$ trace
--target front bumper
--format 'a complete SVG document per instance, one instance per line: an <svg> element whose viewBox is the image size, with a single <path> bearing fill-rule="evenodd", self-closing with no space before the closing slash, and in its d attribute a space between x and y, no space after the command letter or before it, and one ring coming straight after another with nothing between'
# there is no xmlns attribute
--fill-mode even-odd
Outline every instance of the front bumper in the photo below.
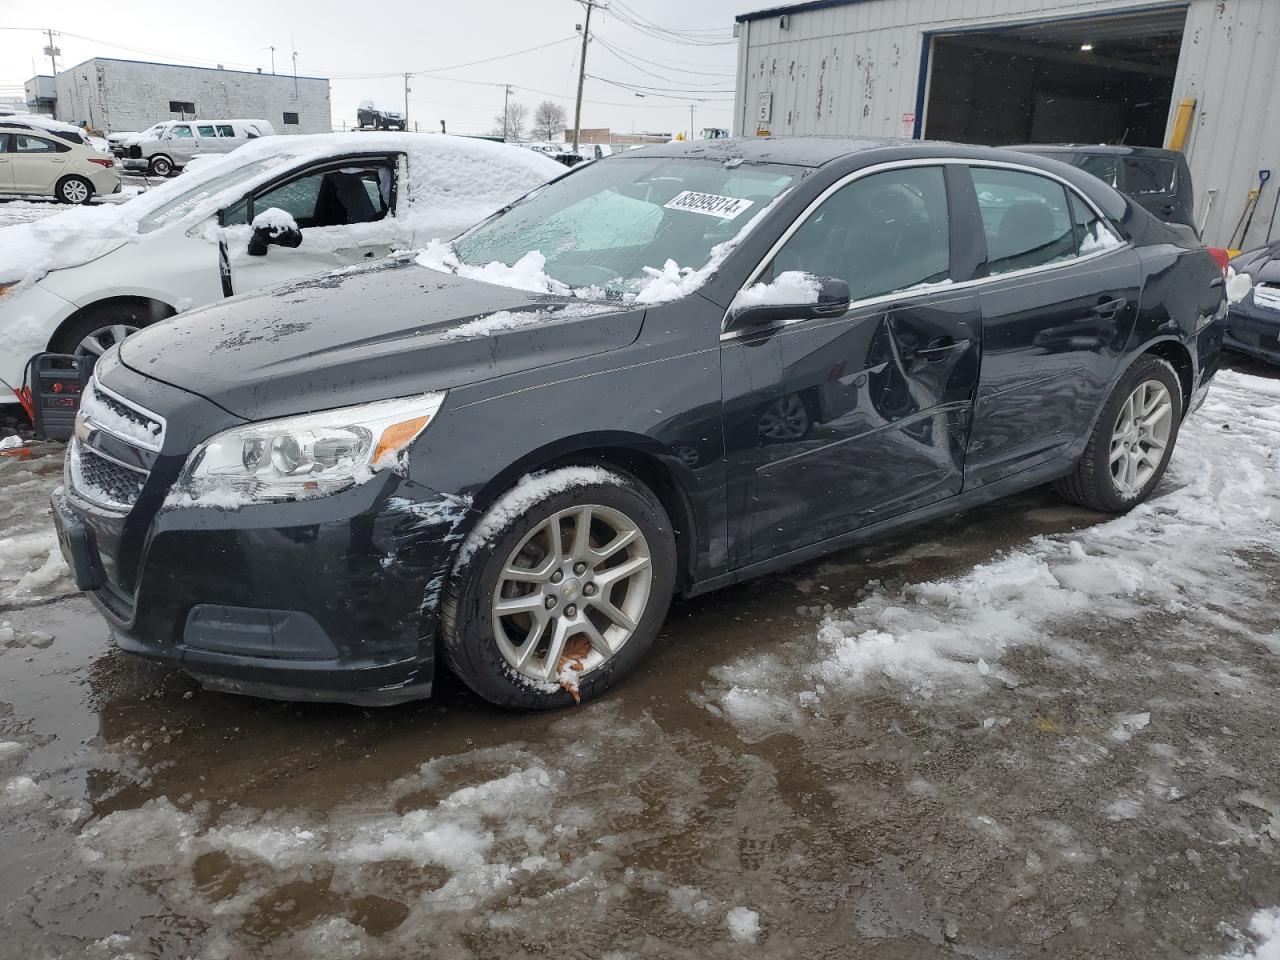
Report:
<svg viewBox="0 0 1280 960"><path fill-rule="evenodd" d="M431 695L440 594L460 540L458 531L469 510L466 503L388 473L340 494L297 503L257 504L230 510L193 507L161 508L146 522L143 499L126 515L107 512L62 487L51 497L60 543L78 582L108 622L116 645L127 652L174 663L212 689L279 699L334 701L367 705L398 703Z"/></svg>

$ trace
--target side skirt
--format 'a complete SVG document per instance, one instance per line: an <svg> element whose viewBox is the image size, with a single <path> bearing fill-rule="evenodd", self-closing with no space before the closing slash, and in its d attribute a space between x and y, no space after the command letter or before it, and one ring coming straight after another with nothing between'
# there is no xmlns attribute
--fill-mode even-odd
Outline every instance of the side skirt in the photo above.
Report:
<svg viewBox="0 0 1280 960"><path fill-rule="evenodd" d="M1074 469L1078 454L1072 452L1027 470L905 514L847 532L838 536L692 584L682 595L693 597L780 570L854 546L942 516L951 515L1066 476Z"/></svg>

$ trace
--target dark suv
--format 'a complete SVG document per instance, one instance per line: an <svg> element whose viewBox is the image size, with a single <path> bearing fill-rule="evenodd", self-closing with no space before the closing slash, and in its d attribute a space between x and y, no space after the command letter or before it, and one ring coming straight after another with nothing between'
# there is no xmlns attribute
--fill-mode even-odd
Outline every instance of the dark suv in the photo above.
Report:
<svg viewBox="0 0 1280 960"><path fill-rule="evenodd" d="M1104 182L1130 197L1159 219L1188 226L1198 235L1191 174L1183 152L1156 148L1100 145L1020 145L1010 148L1061 160L1095 175Z"/></svg>
<svg viewBox="0 0 1280 960"><path fill-rule="evenodd" d="M800 139L729 140L648 148L578 167L447 244L187 313L132 335L98 361L68 450L65 486L52 499L62 544L76 575L125 650L171 661L216 689L283 697L385 703L429 695L438 655L481 696L503 705L549 708L596 695L636 665L656 636L673 593L699 594L1051 480L1066 497L1104 511L1125 511L1149 496L1166 469L1183 419L1202 399L1216 368L1225 310L1222 269L1203 248L1078 168L1011 151L941 144Z"/></svg>

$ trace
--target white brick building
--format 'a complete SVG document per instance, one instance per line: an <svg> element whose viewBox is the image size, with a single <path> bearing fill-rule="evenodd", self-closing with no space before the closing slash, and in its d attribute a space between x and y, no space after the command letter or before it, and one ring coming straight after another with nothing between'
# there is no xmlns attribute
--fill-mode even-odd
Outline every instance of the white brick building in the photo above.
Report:
<svg viewBox="0 0 1280 960"><path fill-rule="evenodd" d="M331 129L330 85L327 79L187 66L95 57L57 74L55 118L73 123L87 122L96 130L108 132L143 129L161 120L178 119L254 118L268 120L279 133L328 133Z"/></svg>

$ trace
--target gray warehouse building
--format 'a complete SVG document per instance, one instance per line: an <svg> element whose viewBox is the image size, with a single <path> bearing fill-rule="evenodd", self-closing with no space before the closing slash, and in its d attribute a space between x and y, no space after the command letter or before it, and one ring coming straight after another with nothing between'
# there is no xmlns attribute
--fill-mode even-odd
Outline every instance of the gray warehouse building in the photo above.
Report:
<svg viewBox="0 0 1280 960"><path fill-rule="evenodd" d="M98 57L59 72L52 80L54 117L70 123L88 123L93 129L108 132L144 129L160 120L251 118L268 120L279 133L328 133L331 129L330 85L328 79L104 58ZM43 81L47 90L51 78L37 77L27 83L29 93Z"/></svg>
<svg viewBox="0 0 1280 960"><path fill-rule="evenodd" d="M1197 218L1207 242L1225 246L1261 177L1280 162L1280 0L813 0L737 16L738 52L734 128L745 135L860 135L925 138L988 144L1076 142L1180 147L1186 153L1194 182ZM1243 248L1280 236L1280 221L1270 228L1279 176L1264 187Z"/></svg>

